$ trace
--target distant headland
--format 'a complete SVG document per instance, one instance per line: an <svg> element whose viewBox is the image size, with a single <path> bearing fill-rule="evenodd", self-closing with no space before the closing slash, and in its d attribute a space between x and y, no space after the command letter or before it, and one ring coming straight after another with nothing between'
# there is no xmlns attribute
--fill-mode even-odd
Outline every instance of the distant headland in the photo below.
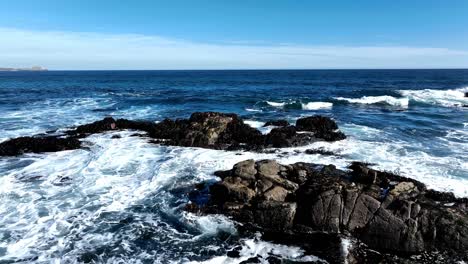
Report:
<svg viewBox="0 0 468 264"><path fill-rule="evenodd" d="M4 68L0 67L0 71L47 71L47 69L43 67L39 66L34 66L30 68Z"/></svg>

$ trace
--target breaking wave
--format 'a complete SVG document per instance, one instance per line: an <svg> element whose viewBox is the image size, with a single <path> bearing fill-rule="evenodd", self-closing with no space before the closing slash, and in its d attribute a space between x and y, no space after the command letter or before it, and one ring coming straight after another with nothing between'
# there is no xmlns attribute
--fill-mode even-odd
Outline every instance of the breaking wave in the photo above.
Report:
<svg viewBox="0 0 468 264"><path fill-rule="evenodd" d="M351 98L339 97L335 97L336 100L345 101L350 102L348 103L363 104L382 104L399 107L407 108L409 104L409 99L405 97L401 98L396 98L392 96L385 95L383 96L364 96L360 98Z"/></svg>
<svg viewBox="0 0 468 264"><path fill-rule="evenodd" d="M280 102L266 101L266 104L273 107L277 108L290 109L314 110L325 109L329 109L333 107L333 103L327 102L313 102L303 103L300 101Z"/></svg>
<svg viewBox="0 0 468 264"><path fill-rule="evenodd" d="M435 90L431 89L417 90L403 90L397 91L403 96L405 96L412 100L419 102L428 104L439 105L447 107L460 107L468 104L468 97L465 97L465 95L468 91L468 87L464 87L464 88L444 90Z"/></svg>

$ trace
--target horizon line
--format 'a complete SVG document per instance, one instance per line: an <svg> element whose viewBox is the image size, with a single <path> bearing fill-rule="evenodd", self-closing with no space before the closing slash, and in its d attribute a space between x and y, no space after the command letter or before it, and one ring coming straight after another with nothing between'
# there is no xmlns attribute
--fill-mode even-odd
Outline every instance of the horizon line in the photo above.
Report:
<svg viewBox="0 0 468 264"><path fill-rule="evenodd" d="M220 69L216 68L196 69L189 69L191 68L183 69L48 69L41 71L28 70L14 71L0 71L1 72L42 72L65 71L314 71L337 70L400 70L468 70L468 67L464 68L454 67L437 67L431 68L430 66L426 68L232 68Z"/></svg>

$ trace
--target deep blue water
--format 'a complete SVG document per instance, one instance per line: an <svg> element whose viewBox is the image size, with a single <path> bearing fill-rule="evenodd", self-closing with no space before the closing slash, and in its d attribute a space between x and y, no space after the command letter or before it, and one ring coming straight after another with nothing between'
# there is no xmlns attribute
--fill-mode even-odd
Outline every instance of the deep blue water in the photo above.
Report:
<svg viewBox="0 0 468 264"><path fill-rule="evenodd" d="M0 141L19 136L36 134L94 121L109 116L159 121L165 118L187 117L194 111L236 112L256 128L269 119L286 118L292 122L302 116L319 114L333 117L349 138L345 141L333 143L316 143L314 147L323 147L339 153L338 157L297 154L292 148L286 157L249 153L228 153L219 151L155 146L140 138L130 137L131 132L120 132L122 139L110 140L111 134L95 135L87 139L91 149L0 159L0 229L0 261L24 259L47 262L53 259L65 259L70 262L92 259L103 262L146 260L166 263L170 260L180 262L208 260L224 256L224 252L235 244L249 245L250 241L238 242L231 221L215 217L195 218L182 212L181 208L186 201L185 192L195 182L213 178L212 171L228 168L238 161L248 158L274 157L283 162L307 161L335 164L344 168L349 161L360 160L375 163L377 168L395 171L424 182L434 189L452 191L459 196L468 196L468 107L468 99L463 94L468 91L468 70L298 70L256 71L96 71L0 72ZM255 241L256 246L269 250L275 246ZM70 179L66 184L57 184L64 176ZM245 256L252 252L246 249Z"/></svg>

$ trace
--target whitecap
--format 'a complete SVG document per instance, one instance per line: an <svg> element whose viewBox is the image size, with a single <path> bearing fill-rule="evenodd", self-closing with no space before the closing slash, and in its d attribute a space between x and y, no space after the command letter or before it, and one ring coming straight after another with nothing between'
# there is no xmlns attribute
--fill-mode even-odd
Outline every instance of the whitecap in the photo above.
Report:
<svg viewBox="0 0 468 264"><path fill-rule="evenodd" d="M386 104L388 105L400 107L407 108L409 104L409 99L405 97L401 98L396 98L391 96L385 95L383 96L364 96L360 98L351 98L339 97L335 97L336 100L346 101L350 103L361 104Z"/></svg>
<svg viewBox="0 0 468 264"><path fill-rule="evenodd" d="M258 121L254 120L245 120L244 123L245 123L252 127L257 129L263 134L267 134L276 126L266 126L265 128L265 122Z"/></svg>
<svg viewBox="0 0 468 264"><path fill-rule="evenodd" d="M249 108L245 108L246 111L251 112L262 112L262 110L258 109Z"/></svg>
<svg viewBox="0 0 468 264"><path fill-rule="evenodd" d="M447 107L458 107L468 105L468 97L465 97L465 93L468 92L468 87L458 88L460 89L438 90L433 89L415 90L401 90L398 92L402 95L407 97L412 100L419 102L430 104L439 105Z"/></svg>
<svg viewBox="0 0 468 264"><path fill-rule="evenodd" d="M311 102L307 103L302 103L302 109L305 110L313 110L324 109L328 109L333 107L333 103L327 102Z"/></svg>
<svg viewBox="0 0 468 264"><path fill-rule="evenodd" d="M281 108L285 106L287 104L284 102L280 102L266 101L267 104L271 106Z"/></svg>
<svg viewBox="0 0 468 264"><path fill-rule="evenodd" d="M265 122L258 121L254 120L244 120L244 123L247 124L253 128L258 128L256 129L263 127L265 123Z"/></svg>

